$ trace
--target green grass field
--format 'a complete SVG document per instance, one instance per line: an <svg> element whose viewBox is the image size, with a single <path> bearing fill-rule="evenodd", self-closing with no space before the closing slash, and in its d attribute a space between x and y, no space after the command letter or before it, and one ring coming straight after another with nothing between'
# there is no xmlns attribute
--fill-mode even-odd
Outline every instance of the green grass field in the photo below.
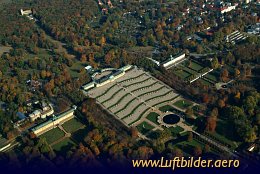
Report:
<svg viewBox="0 0 260 174"><path fill-rule="evenodd" d="M233 137L233 135L231 131L230 130L229 125L226 121L219 119L217 123L216 132L212 133L210 133L213 137L215 139L223 144L227 144L232 148L230 149L234 149L238 146L235 144L239 144L241 142L236 142L236 137Z"/></svg>
<svg viewBox="0 0 260 174"><path fill-rule="evenodd" d="M83 125L82 123L75 118L72 119L66 122L62 125L65 130L70 133L74 132L81 128Z"/></svg>
<svg viewBox="0 0 260 174"><path fill-rule="evenodd" d="M163 112L170 111L174 110L174 108L168 105L166 105L159 108L159 110Z"/></svg>
<svg viewBox="0 0 260 174"><path fill-rule="evenodd" d="M206 78L212 81L217 82L218 80L217 76L212 73L209 73L203 77Z"/></svg>
<svg viewBox="0 0 260 174"><path fill-rule="evenodd" d="M189 67L190 68L196 71L198 71L202 69L204 69L202 68L204 67L199 64L193 61L191 61L191 63Z"/></svg>
<svg viewBox="0 0 260 174"><path fill-rule="evenodd" d="M175 74L181 78L184 79L190 76L191 74L186 71L182 70L178 70L174 71L174 73Z"/></svg>
<svg viewBox="0 0 260 174"><path fill-rule="evenodd" d="M59 151L65 152L69 150L69 149L75 145L75 144L71 139L67 138L62 141L52 146L53 150L56 151L61 152Z"/></svg>
<svg viewBox="0 0 260 174"><path fill-rule="evenodd" d="M159 125L159 123L157 121L157 117L160 115L154 112L151 112L151 114L150 112L146 118L156 124Z"/></svg>
<svg viewBox="0 0 260 174"><path fill-rule="evenodd" d="M58 128L54 128L56 129L53 129L39 136L42 138L46 138L46 141L50 144L58 140L64 136L65 135L63 131Z"/></svg>
<svg viewBox="0 0 260 174"><path fill-rule="evenodd" d="M73 64L70 68L70 73L72 77L78 77L79 75L80 70L84 68L86 65L86 64L81 62L77 62Z"/></svg>
<svg viewBox="0 0 260 174"><path fill-rule="evenodd" d="M175 126L177 127L173 127L167 128L171 131L172 135L176 136L174 135L176 135L185 130L181 127L179 126Z"/></svg>
<svg viewBox="0 0 260 174"><path fill-rule="evenodd" d="M143 134L146 134L147 133L154 128L153 126L144 121L145 122L140 123L137 127L138 131Z"/></svg>
<svg viewBox="0 0 260 174"><path fill-rule="evenodd" d="M192 105L192 102L185 100L180 100L176 102L173 104L177 107L181 108L182 109L186 109Z"/></svg>
<svg viewBox="0 0 260 174"><path fill-rule="evenodd" d="M194 75L198 74L198 72L185 66L186 67L182 67L184 71L185 71L191 74L191 75L194 74Z"/></svg>

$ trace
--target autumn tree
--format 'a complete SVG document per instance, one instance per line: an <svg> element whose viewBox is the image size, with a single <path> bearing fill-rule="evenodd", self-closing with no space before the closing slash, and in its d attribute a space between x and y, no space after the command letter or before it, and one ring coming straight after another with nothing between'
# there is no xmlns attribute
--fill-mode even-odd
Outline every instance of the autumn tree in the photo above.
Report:
<svg viewBox="0 0 260 174"><path fill-rule="evenodd" d="M202 154L202 150L200 146L195 146L197 147L194 147L193 153L195 157L201 156Z"/></svg>

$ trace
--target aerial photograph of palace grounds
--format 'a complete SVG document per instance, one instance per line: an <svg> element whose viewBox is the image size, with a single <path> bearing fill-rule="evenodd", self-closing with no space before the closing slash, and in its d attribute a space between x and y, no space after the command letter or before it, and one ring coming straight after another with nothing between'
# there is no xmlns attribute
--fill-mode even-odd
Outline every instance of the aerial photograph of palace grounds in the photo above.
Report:
<svg viewBox="0 0 260 174"><path fill-rule="evenodd" d="M0 0L0 169L5 173L91 173L161 173L165 172L194 173L258 173L260 166L260 8L260 0L75 0Z"/></svg>

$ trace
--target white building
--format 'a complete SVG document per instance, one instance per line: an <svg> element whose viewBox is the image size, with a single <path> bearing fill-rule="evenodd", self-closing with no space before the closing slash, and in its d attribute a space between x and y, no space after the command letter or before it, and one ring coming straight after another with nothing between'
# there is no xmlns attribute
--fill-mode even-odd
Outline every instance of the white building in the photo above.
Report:
<svg viewBox="0 0 260 174"><path fill-rule="evenodd" d="M176 64L177 63L181 62L186 59L186 57L185 53L182 53L182 54L175 57L174 57L171 55L170 59L169 59L161 64L164 66L162 67L166 68L166 69L171 67L171 66Z"/></svg>
<svg viewBox="0 0 260 174"><path fill-rule="evenodd" d="M92 76L92 79L93 81L87 84L82 86L82 88L86 91L90 89L95 87L99 87L114 81L119 78L125 75L125 72L129 70L134 66L131 65L127 65L119 69L114 69L109 68L101 70L101 72L94 73ZM106 72L107 71L111 71L110 73L106 75L101 78L97 79L95 79L95 77L101 74ZM114 72L113 73L112 71L116 71Z"/></svg>
<svg viewBox="0 0 260 174"><path fill-rule="evenodd" d="M32 14L32 10L25 10L21 9L20 11L21 15L25 15L28 16Z"/></svg>
<svg viewBox="0 0 260 174"><path fill-rule="evenodd" d="M231 6L233 5L229 6L228 6L221 8L221 14L223 14L231 11L236 9L236 6L235 5Z"/></svg>

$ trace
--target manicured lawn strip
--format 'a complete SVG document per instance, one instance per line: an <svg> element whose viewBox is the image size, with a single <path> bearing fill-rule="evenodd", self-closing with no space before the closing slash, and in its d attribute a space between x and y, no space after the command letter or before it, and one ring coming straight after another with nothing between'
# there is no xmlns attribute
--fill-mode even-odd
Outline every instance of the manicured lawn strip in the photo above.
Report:
<svg viewBox="0 0 260 174"><path fill-rule="evenodd" d="M185 100L180 100L176 102L172 105L176 105L174 106L178 107L182 109L185 109L192 105L193 104L189 101Z"/></svg>
<svg viewBox="0 0 260 174"><path fill-rule="evenodd" d="M145 101L147 102L156 98L158 98L166 95L172 92L173 91L169 91L164 94L157 96L154 97L147 100Z"/></svg>
<svg viewBox="0 0 260 174"><path fill-rule="evenodd" d="M62 141L52 146L53 150L57 151L58 152L62 151L64 152L68 151L71 147L75 146L75 143L69 138L67 138Z"/></svg>
<svg viewBox="0 0 260 174"><path fill-rule="evenodd" d="M181 127L179 126L175 126L177 127L170 127L168 128L174 136L175 135L176 135L185 130Z"/></svg>
<svg viewBox="0 0 260 174"><path fill-rule="evenodd" d="M154 113L156 112L151 112L151 114L150 112L146 118L152 122L158 125L160 124L158 122L157 119L159 115L160 114Z"/></svg>
<svg viewBox="0 0 260 174"><path fill-rule="evenodd" d="M83 124L75 118L72 119L66 122L62 125L65 130L70 133L74 132L83 126Z"/></svg>
<svg viewBox="0 0 260 174"><path fill-rule="evenodd" d="M166 105L159 108L159 110L163 112L170 111L175 108L173 108L173 107L169 105Z"/></svg>
<svg viewBox="0 0 260 174"><path fill-rule="evenodd" d="M202 66L194 61L191 61L190 67L188 68L194 69L192 70L198 71L204 68L202 67L204 66Z"/></svg>
<svg viewBox="0 0 260 174"><path fill-rule="evenodd" d="M163 103L171 101L177 98L178 97L180 96L178 95L168 100L166 100L162 102L154 104L152 107L154 107Z"/></svg>
<svg viewBox="0 0 260 174"><path fill-rule="evenodd" d="M219 81L218 80L216 76L211 73L206 74L208 75L203 76L203 77L215 82Z"/></svg>
<svg viewBox="0 0 260 174"><path fill-rule="evenodd" d="M46 141L50 144L61 138L65 135L63 131L58 128L54 128L56 129L53 129L41 135L40 134L40 138L46 138Z"/></svg>
<svg viewBox="0 0 260 174"><path fill-rule="evenodd" d="M184 70L191 74L192 76L192 74L195 75L200 74L198 72L194 70L187 67L182 67L183 69Z"/></svg>
<svg viewBox="0 0 260 174"><path fill-rule="evenodd" d="M174 71L174 73L175 74L183 79L184 79L190 76L191 74L188 72L184 70L178 70Z"/></svg>
<svg viewBox="0 0 260 174"><path fill-rule="evenodd" d="M153 126L144 121L145 122L140 123L137 127L138 131L143 134L146 134L147 133L154 128Z"/></svg>

